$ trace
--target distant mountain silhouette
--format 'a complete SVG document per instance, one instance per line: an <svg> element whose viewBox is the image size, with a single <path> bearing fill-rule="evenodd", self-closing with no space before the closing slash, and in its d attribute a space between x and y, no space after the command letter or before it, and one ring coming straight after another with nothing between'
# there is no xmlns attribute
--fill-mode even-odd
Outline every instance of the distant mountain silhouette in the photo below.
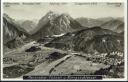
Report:
<svg viewBox="0 0 128 82"><path fill-rule="evenodd" d="M76 19L82 26L89 27L100 26L104 23L108 21L109 21L114 19L111 17L99 18L95 18L97 19L91 18L81 17Z"/></svg>
<svg viewBox="0 0 128 82"><path fill-rule="evenodd" d="M35 22L32 20L18 20L16 21L18 25L19 24L21 28L25 29L30 35L32 30L33 31L36 27L36 22Z"/></svg>
<svg viewBox="0 0 128 82"><path fill-rule="evenodd" d="M90 18L86 18L83 17L75 19L83 26L88 27L100 26L103 22L104 23L103 21L95 19Z"/></svg>
<svg viewBox="0 0 128 82"><path fill-rule="evenodd" d="M109 29L116 32L122 32L124 29L124 23L122 21L115 19L113 20L109 20L111 21L106 22L100 26L105 29Z"/></svg>
<svg viewBox="0 0 128 82"><path fill-rule="evenodd" d="M112 31L120 33L121 32L124 30L124 22L123 17L113 18L111 17L97 18L96 19L90 18L81 17L76 19L82 26L91 28L92 27L97 26L101 26L102 28L112 30Z"/></svg>

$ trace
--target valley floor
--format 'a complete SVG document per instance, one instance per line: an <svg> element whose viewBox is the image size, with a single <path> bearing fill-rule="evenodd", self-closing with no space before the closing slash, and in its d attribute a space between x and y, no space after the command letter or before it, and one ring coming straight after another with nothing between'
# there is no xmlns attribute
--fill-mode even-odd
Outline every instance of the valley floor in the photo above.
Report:
<svg viewBox="0 0 128 82"><path fill-rule="evenodd" d="M23 75L92 75L97 74L97 71L99 71L102 69L108 69L112 66L109 64L105 64L102 62L100 62L94 61L95 55L94 58L87 54L80 52L76 52L71 50L67 51L57 49L53 48L44 47L43 44L40 44L35 42L31 42L21 47L11 51L7 52L4 53L3 62L3 68L4 78L17 78L21 77L21 79ZM33 46L37 46L42 49L37 51L31 52L26 52L25 50ZM59 53L60 56L58 58L50 57L50 54L55 53L53 52ZM105 71L105 74L108 77L106 73ZM105 75L103 74L101 74L101 75ZM65 54L67 55L62 55ZM108 72L110 71L109 69ZM114 72L113 69L112 71ZM123 77L122 75L121 77ZM54 57L54 54L53 55Z"/></svg>

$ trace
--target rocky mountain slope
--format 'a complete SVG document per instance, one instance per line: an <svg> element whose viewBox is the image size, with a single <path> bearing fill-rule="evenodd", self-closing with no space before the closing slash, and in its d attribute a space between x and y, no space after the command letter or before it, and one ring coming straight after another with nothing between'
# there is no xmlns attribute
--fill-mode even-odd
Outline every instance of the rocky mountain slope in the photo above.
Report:
<svg viewBox="0 0 128 82"><path fill-rule="evenodd" d="M51 11L49 12L48 12L45 16L40 19L38 24L36 28L32 33L32 36L35 38L37 38L37 35L39 39L40 38L46 36L58 35L64 33L70 32L76 30L76 29L80 29L81 27L81 25L69 15L67 14L57 14Z"/></svg>

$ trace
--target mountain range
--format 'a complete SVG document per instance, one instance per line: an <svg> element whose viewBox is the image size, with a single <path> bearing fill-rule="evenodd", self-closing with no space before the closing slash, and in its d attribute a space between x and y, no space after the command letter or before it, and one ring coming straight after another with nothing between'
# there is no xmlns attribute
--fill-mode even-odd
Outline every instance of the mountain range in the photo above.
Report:
<svg viewBox="0 0 128 82"><path fill-rule="evenodd" d="M111 30L119 33L124 31L124 23L122 21L115 19L113 20L111 20L102 24L101 27L106 29L110 29Z"/></svg>
<svg viewBox="0 0 128 82"><path fill-rule="evenodd" d="M40 19L38 23L33 22L33 20L27 20L17 21L10 17L6 14L3 15L3 39L4 47L3 45L4 50L3 61L3 77L6 78L20 78L24 75L95 75L99 74L101 75L105 75L105 78L115 77L116 78L120 77L123 78L124 71L124 32L125 34L124 27L124 22L121 17L117 19L109 18L90 19L84 21L84 19L80 22L76 19L72 18L69 14L61 13L63 14L58 14L54 12L50 11ZM83 23L86 21L88 23ZM82 25L82 24L82 23L86 25Z"/></svg>
<svg viewBox="0 0 128 82"><path fill-rule="evenodd" d="M95 19L91 18L79 17L81 18L76 18L77 21L83 26L91 28L91 27L98 26L102 27L102 28L111 30L120 33L118 32L122 32L124 28L124 22L123 17L113 18L112 17L98 18Z"/></svg>
<svg viewBox="0 0 128 82"><path fill-rule="evenodd" d="M124 26L123 19L121 18L115 19L110 17L106 18L92 19L80 18L76 19L72 18L69 14L64 13L60 14L54 13L56 12L49 11L47 14L40 19L37 25L32 21L27 20L19 23L15 20L11 18L6 14L5 13L3 19L4 37L4 43L8 48L19 46L17 45L24 42L22 40L27 37L27 38L29 37L35 40L38 40L44 37L52 36L59 36L50 42L51 43L46 44L46 46L54 47L56 48L60 48L67 49L71 47L71 49L76 50L81 50L85 52L89 52L88 50L91 45L95 43L97 36L101 38L106 37L106 38L109 37L113 39L114 38L117 36L118 38L119 33L123 33L124 31ZM97 51L100 52L108 52L110 51L100 49L103 51ZM84 27L81 23L84 23L85 25ZM92 49L91 53L93 51ZM115 45L117 44L112 44ZM116 49L115 46L114 48ZM121 39L120 41L122 41ZM97 48L96 50L98 50ZM59 35L62 35L60 36ZM94 41L91 41L92 40ZM91 42L93 43L90 43ZM94 49L95 51L95 48Z"/></svg>

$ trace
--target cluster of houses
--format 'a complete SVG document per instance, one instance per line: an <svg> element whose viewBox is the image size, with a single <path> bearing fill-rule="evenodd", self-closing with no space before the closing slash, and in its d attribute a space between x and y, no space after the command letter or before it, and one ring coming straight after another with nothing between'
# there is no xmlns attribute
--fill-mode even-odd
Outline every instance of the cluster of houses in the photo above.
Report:
<svg viewBox="0 0 128 82"><path fill-rule="evenodd" d="M124 55L124 53L116 51L109 54L111 55L115 55L121 57L125 56Z"/></svg>
<svg viewBox="0 0 128 82"><path fill-rule="evenodd" d="M90 54L86 54L86 56L85 57L91 61L101 63L112 65L122 64L120 63L124 62L124 53L122 52L114 51L116 52L106 53L98 53Z"/></svg>

